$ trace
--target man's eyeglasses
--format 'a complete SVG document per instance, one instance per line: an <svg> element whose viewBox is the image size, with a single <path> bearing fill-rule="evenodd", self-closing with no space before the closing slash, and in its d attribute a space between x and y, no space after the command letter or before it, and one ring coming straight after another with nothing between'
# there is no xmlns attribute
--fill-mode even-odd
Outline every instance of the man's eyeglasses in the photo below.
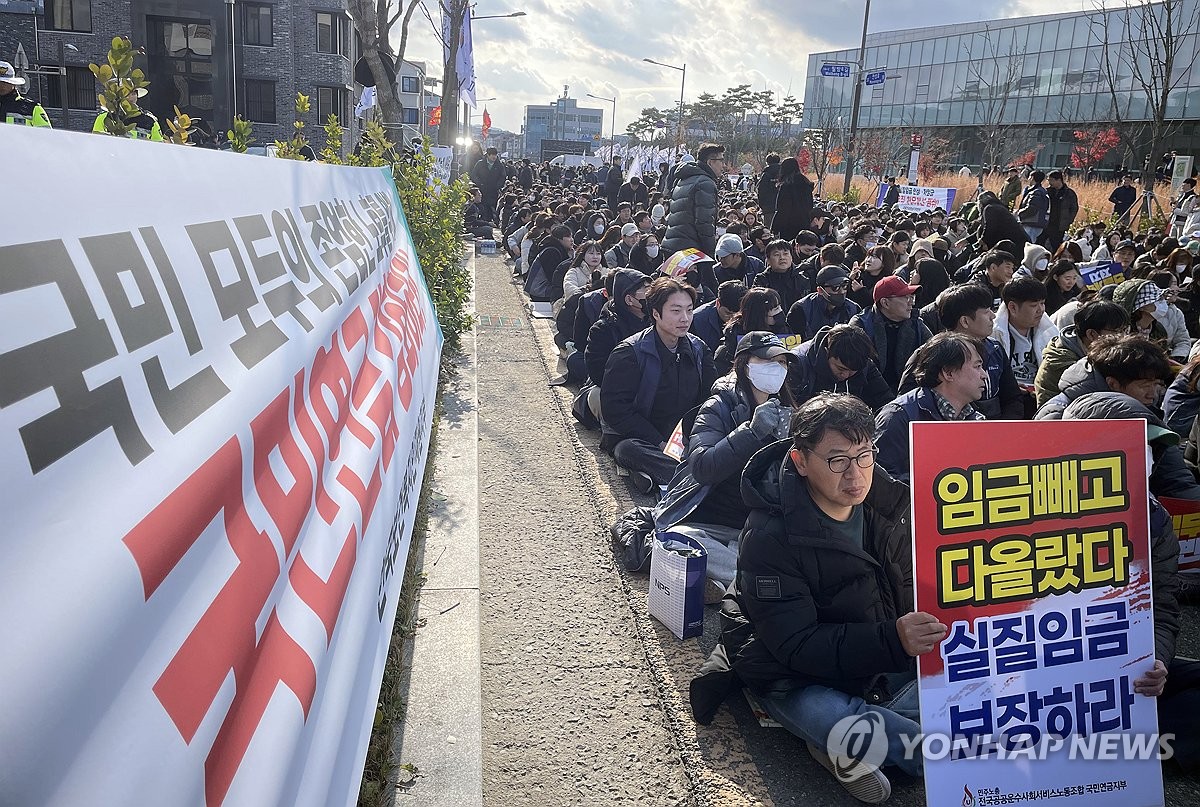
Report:
<svg viewBox="0 0 1200 807"><path fill-rule="evenodd" d="M843 474L849 470L852 462L862 469L869 469L875 465L877 452L874 448L870 448L853 457L842 455L837 455L827 458L823 458L832 472L836 474Z"/></svg>

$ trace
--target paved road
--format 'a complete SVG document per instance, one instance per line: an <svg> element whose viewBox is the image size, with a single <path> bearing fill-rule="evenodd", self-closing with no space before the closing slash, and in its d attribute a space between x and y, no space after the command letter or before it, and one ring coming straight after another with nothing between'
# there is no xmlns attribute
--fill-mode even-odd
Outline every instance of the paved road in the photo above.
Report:
<svg viewBox="0 0 1200 807"><path fill-rule="evenodd" d="M490 805L640 804L653 805L857 805L788 732L760 727L741 698L731 698L710 727L695 726L687 704L687 685L715 642L719 628L715 610L708 609L704 636L681 643L645 612L646 575L625 575L614 563L606 527L629 506L650 503L617 477L610 457L598 449L598 434L578 428L569 415L570 390L547 385L559 373L548 321L530 320L507 264L499 257L479 256L477 270L480 501L485 802ZM1167 771L1168 805L1200 805L1200 781ZM1200 655L1200 622L1194 608L1188 610L1184 653ZM922 787L898 785L890 805L925 805Z"/></svg>

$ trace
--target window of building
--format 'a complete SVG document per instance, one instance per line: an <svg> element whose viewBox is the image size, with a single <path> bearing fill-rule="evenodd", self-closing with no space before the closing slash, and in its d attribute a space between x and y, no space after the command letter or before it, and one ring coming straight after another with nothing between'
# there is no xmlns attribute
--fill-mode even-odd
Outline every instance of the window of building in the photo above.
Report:
<svg viewBox="0 0 1200 807"><path fill-rule="evenodd" d="M330 114L335 114L343 125L349 120L346 111L346 92L344 88L334 87L317 87L317 110L318 120L323 126Z"/></svg>
<svg viewBox="0 0 1200 807"><path fill-rule="evenodd" d="M248 121L273 124L277 122L276 115L276 105L275 82L267 80L257 80L245 79L243 83L243 109Z"/></svg>
<svg viewBox="0 0 1200 807"><path fill-rule="evenodd" d="M45 0L45 25L48 29L68 31L88 32L92 31L91 8L91 0Z"/></svg>
<svg viewBox="0 0 1200 807"><path fill-rule="evenodd" d="M418 109L405 107L402 111L402 123L415 126L420 126L420 112Z"/></svg>
<svg viewBox="0 0 1200 807"><path fill-rule="evenodd" d="M241 7L243 12L242 29L244 44L258 46L273 46L273 10L271 4L245 3Z"/></svg>
<svg viewBox="0 0 1200 807"><path fill-rule="evenodd" d="M420 78L417 76L401 76L401 92L408 94L416 94L420 92Z"/></svg>
<svg viewBox="0 0 1200 807"><path fill-rule="evenodd" d="M350 27L346 18L339 14L332 12L316 12L317 43L316 48L318 53L335 54L345 56L349 56L349 33Z"/></svg>
<svg viewBox="0 0 1200 807"><path fill-rule="evenodd" d="M146 49L147 77L152 86L175 87L172 94L152 92L146 99L150 110L162 120L172 117L174 105L190 116L213 122L213 27L210 20L182 19L148 16Z"/></svg>
<svg viewBox="0 0 1200 807"><path fill-rule="evenodd" d="M94 76L87 67L68 66L66 78L67 90L67 101L70 109L93 111L97 109L97 104L95 88L96 84ZM58 77L51 76L48 80L45 107L62 108L61 89L61 83Z"/></svg>

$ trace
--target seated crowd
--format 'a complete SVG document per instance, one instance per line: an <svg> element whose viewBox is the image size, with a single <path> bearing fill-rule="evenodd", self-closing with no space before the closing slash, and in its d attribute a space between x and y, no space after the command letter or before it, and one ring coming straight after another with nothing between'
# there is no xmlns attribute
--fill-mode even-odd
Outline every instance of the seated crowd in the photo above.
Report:
<svg viewBox="0 0 1200 807"><path fill-rule="evenodd" d="M832 771L825 738L838 719L872 708L882 714L889 734L919 731L914 658L937 647L947 627L914 609L908 485L911 421L1137 419L1146 421L1151 496L1200 500L1200 360L1191 349L1200 331L1200 233L1178 239L1153 231L1134 233L1091 222L1066 233L1054 253L1030 241L1018 218L988 190L954 214L819 203L795 160L772 157L755 191L726 182L724 148L705 143L694 159L626 180L620 158L595 173L527 163L514 167L492 201L477 192L467 215L476 235L496 236L532 302L551 303L565 383L579 387L572 409L640 493L655 496L654 526L690 536L707 549L711 602L722 601L723 631L717 649L691 688L696 719L708 723L732 680L752 690L775 719L806 742L814 757ZM1178 541L1156 497L1151 506L1156 658L1137 673L1136 692L1159 698L1162 729L1190 726L1175 758L1196 766L1196 695L1166 685L1191 661L1174 657L1182 604L1199 600L1194 582L1177 574ZM841 782L856 797L874 804L889 797L889 774L920 776L920 762L889 753L885 768ZM1117 282L1085 289L1079 266L1100 252L1116 264Z"/></svg>

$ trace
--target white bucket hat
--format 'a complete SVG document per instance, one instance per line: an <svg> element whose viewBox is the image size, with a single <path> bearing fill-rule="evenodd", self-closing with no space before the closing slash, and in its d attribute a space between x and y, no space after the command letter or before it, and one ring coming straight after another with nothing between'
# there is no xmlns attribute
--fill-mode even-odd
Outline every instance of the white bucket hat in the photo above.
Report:
<svg viewBox="0 0 1200 807"><path fill-rule="evenodd" d="M6 83L15 86L22 86L26 84L26 80L22 77L18 77L12 63L5 61L0 61L0 82Z"/></svg>

